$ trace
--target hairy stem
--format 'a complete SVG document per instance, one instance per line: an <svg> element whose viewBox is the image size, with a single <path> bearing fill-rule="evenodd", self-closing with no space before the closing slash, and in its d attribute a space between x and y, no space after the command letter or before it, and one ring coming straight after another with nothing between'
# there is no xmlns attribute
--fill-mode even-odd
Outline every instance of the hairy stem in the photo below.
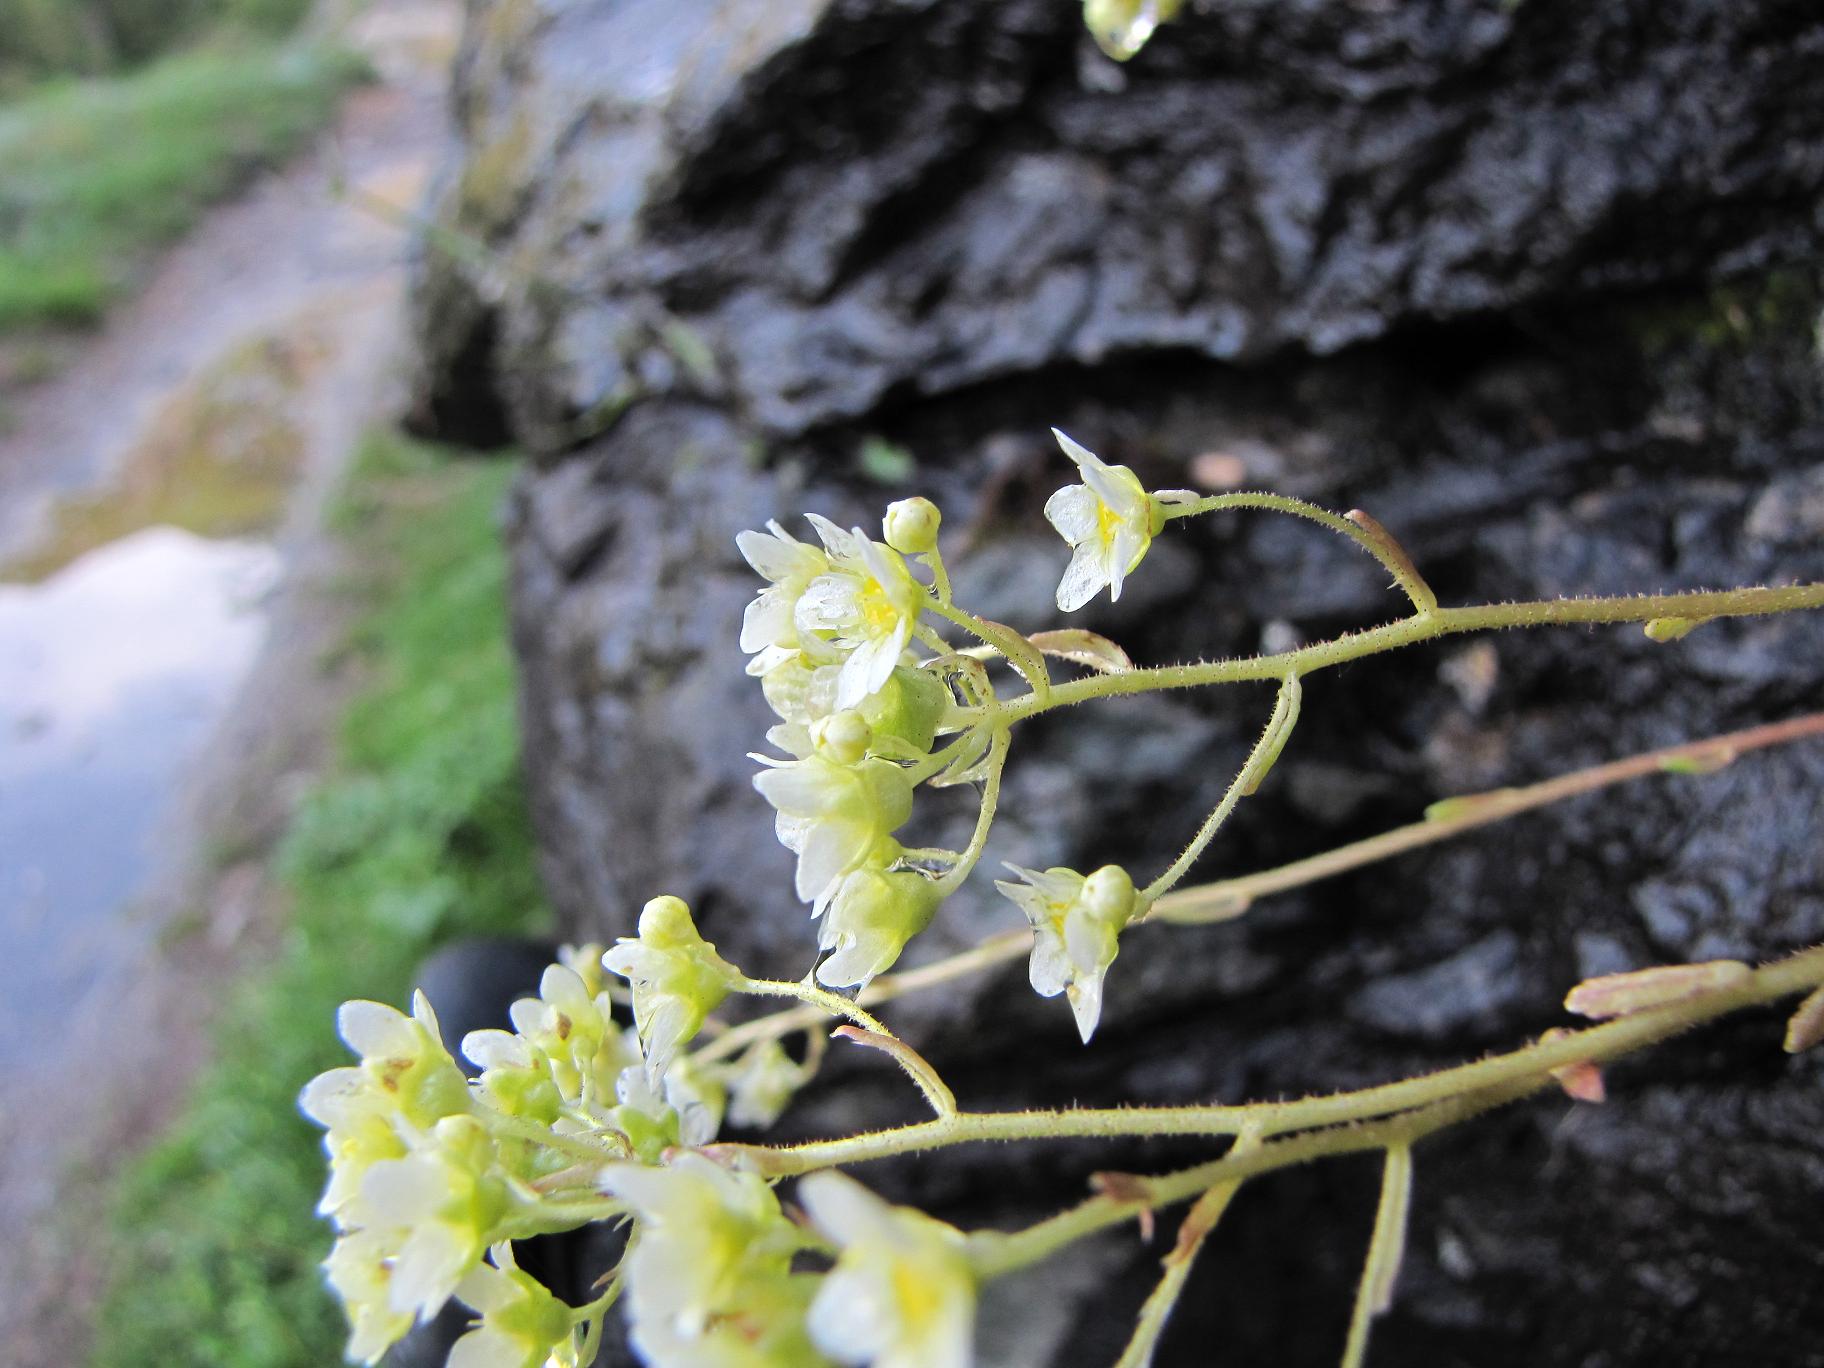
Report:
<svg viewBox="0 0 1824 1368"><path fill-rule="evenodd" d="M1204 851L1243 797L1253 793L1281 752L1297 717L1301 692L1297 675L1288 675L1282 682L1271 717L1242 767L1217 805L1182 852L1162 874L1142 891L1139 901L1143 907L1148 906L1178 883Z"/></svg>
<svg viewBox="0 0 1824 1368"><path fill-rule="evenodd" d="M1236 1134L1251 1126L1267 1136L1365 1121L1515 1084L1527 1090L1551 1082L1551 1071L1582 1062L1604 1063L1741 1008L1767 1003L1824 984L1824 947L1803 951L1753 971L1738 984L1432 1074L1350 1092L1284 1102L1243 1104L957 1113L947 1117L894 1129L783 1147L724 1145L712 1147L737 1165L768 1176L783 1176L967 1143L994 1141Z"/></svg>
<svg viewBox="0 0 1824 1368"><path fill-rule="evenodd" d="M956 862L936 883L936 891L940 897L948 897L967 879L982 855L998 804L1000 786L1007 756L1010 734L1007 728L996 725L991 737L987 762L987 772L976 825L969 843Z"/></svg>
<svg viewBox="0 0 1824 1368"><path fill-rule="evenodd" d="M1343 517L1314 504L1293 497L1263 492L1239 492L1207 497L1191 504L1168 507L1167 518L1179 518L1235 509L1255 509L1282 513L1316 522L1361 546L1387 569L1420 615L1437 609L1437 599L1401 545L1376 521L1358 509Z"/></svg>
<svg viewBox="0 0 1824 1368"><path fill-rule="evenodd" d="M1242 914L1255 899L1303 886L1556 802L1640 777L1677 772L1693 765L1707 773L1747 752L1824 734L1824 713L1813 714L1650 751L1527 785L1447 799L1433 805L1426 819L1269 870L1174 892L1155 903L1148 920L1192 924L1229 920Z"/></svg>
<svg viewBox="0 0 1824 1368"><path fill-rule="evenodd" d="M826 1015L843 1017L872 1033L890 1039L896 1037L874 1017L852 1001L815 984L808 979L803 981L779 981L750 979L743 976L734 984L736 991L752 995L796 998L820 1009ZM717 1039L717 1045L726 1040L732 1031Z"/></svg>
<svg viewBox="0 0 1824 1368"><path fill-rule="evenodd" d="M1754 588L1629 597L1550 600L1439 609L1299 649L1270 655L1095 675L1052 686L1047 697L1029 694L1000 705L997 713L1004 721L1015 722L1060 707L1117 695L1301 675L1422 642L1471 631L1558 625L1642 622L1669 617L1699 619L1758 615L1824 607L1824 583L1774 588Z"/></svg>

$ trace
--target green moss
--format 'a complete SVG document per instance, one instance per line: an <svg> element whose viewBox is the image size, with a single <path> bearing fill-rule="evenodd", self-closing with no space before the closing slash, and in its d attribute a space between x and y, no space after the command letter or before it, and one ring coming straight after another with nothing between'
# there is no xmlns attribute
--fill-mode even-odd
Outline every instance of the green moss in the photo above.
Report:
<svg viewBox="0 0 1824 1368"><path fill-rule="evenodd" d="M469 230L486 234L507 223L526 188L533 169L530 163L531 123L523 110L515 112L500 136L474 147L465 161L459 187L461 220Z"/></svg>
<svg viewBox="0 0 1824 1368"><path fill-rule="evenodd" d="M150 252L180 235L206 206L236 188L252 171L286 156L329 119L342 93L364 70L352 57L320 50L267 44L216 47L168 58L125 78L51 85L0 109L0 329L93 322L111 300L130 287Z"/></svg>
<svg viewBox="0 0 1824 1368"><path fill-rule="evenodd" d="M212 1368L315 1368L339 1361L344 1329L315 1266L329 1247L328 1229L311 1214L325 1174L318 1134L295 1110L297 1089L314 1073L347 1060L333 1033L334 1008L347 997L402 1001L414 966L434 946L460 934L533 932L546 925L520 779L497 509L512 470L507 463L459 460L389 437L370 441L336 513L335 525L366 572L359 589L364 607L347 647L364 659L373 680L344 717L335 772L304 802L276 857L293 915L276 955L227 996L215 1052L176 1126L126 1170L114 1195L105 1298L93 1361L97 1366L208 1365Z"/></svg>

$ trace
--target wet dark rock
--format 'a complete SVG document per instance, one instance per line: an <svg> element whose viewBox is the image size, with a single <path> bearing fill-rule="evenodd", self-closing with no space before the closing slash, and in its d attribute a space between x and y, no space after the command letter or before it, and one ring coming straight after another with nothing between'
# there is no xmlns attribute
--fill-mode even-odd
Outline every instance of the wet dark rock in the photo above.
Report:
<svg viewBox="0 0 1824 1368"><path fill-rule="evenodd" d="M551 894L578 937L621 934L655 891L691 899L709 936L752 972L802 974L814 939L744 758L770 721L734 643L753 580L732 550L735 531L805 510L870 521L901 486L871 482L861 452L877 436L911 454L913 488L941 502L965 598L995 618L1044 627L1063 553L1038 516L1064 468L1043 430L1054 421L1159 487L1222 475L1373 513L1405 540L1447 603L1824 578L1824 397L1814 339L1824 230L1824 16L1799 1L1210 5L1118 70L1096 58L1063 0L808 0L764 6L694 0L475 3L458 93L468 157L443 194L443 228L487 250L427 259L425 408L497 417L533 457L510 514L528 762ZM972 1106L1266 1097L1369 1084L1514 1045L1560 1022L1563 991L1588 972L1720 955L1763 958L1824 939L1823 756L1814 744L1568 803L1452 845L1265 902L1233 926L1139 930L1124 944L1095 1046L1079 1049L1065 1008L1026 992L1023 967L893 1011ZM1431 1143L1420 1153L1414 1235L1400 1300L1377 1337L1377 1362L1494 1365L1820 1363L1811 1214L1824 1173L1824 1063L1778 1052L1778 1018L1764 1012L1615 1068L1603 1108L1545 1099ZM1627 627L1446 643L1313 676L1285 766L1241 812L1202 871L1213 877L1287 861L1419 816L1428 801L1815 707L1824 683L1824 628L1810 620L1713 623L1668 646ZM1084 708L1021 730L990 860L1160 868L1223 790L1271 705L1259 687ZM1399 610L1377 566L1302 524L1240 517L1172 529L1122 596L1080 615L1146 661L1239 654L1371 625ZM1373 1165L1362 1159L1272 1178L1245 1192L1206 1255L1160 1361L1334 1362L1373 1205ZM1091 1168L1167 1166L1208 1152L1178 1144L1001 1148L873 1168L870 1180L969 1222L1013 1223L1072 1200ZM1124 1235L1084 1256L1099 1292L1058 1299L1059 1363L1111 1361L1161 1253ZM915 1117L913 1098L873 1060L840 1059L786 1125L804 1135ZM1010 924L1007 905L977 889L953 900L913 954L932 958ZM973 806L955 791L920 801L928 836L961 843Z"/></svg>

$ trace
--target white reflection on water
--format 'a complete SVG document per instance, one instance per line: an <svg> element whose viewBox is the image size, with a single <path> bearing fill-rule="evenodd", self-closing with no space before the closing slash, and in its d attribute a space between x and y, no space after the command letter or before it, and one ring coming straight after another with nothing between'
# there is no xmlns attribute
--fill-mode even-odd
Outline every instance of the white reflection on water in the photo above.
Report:
<svg viewBox="0 0 1824 1368"><path fill-rule="evenodd" d="M259 605L278 576L279 554L268 544L207 540L170 527L154 527L94 550L39 584L0 584L0 1067L51 1043L62 1015L101 1005L89 1000L135 961L151 930L122 915L128 900L156 864L158 837L191 761L226 709L260 648L267 624Z"/></svg>

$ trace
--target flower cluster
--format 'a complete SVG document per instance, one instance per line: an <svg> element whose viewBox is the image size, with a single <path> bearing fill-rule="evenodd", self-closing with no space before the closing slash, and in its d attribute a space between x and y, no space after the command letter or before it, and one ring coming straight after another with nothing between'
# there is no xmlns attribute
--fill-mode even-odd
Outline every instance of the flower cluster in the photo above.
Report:
<svg viewBox="0 0 1824 1368"><path fill-rule="evenodd" d="M634 1346L649 1364L735 1364L748 1368L811 1368L815 1365L873 1365L877 1368L965 1368L970 1362L977 1283L960 1232L915 1210L890 1206L847 1177L831 1172L810 1175L797 1188L813 1228L805 1231L788 1219L772 1189L755 1175L732 1172L698 1155L685 1154L663 1168L615 1166L602 1183L634 1211L637 1231L624 1267ZM833 1255L834 1265L822 1273L795 1271L794 1256L807 1250Z"/></svg>
<svg viewBox="0 0 1824 1368"><path fill-rule="evenodd" d="M751 566L769 583L748 607L740 642L780 722L767 737L792 758L755 756L766 767L754 785L775 809L777 838L798 857L794 890L820 920L818 980L833 987L861 986L894 963L906 943L929 923L940 899L934 878L905 864L895 833L910 819L915 782L907 768L929 757L950 702L949 689L935 673L918 667L908 652L932 594L913 574L901 548L936 567L938 511L926 500L907 500L888 509L884 543L811 514L821 548L799 542L774 522L766 533L743 532L737 544Z"/></svg>
<svg viewBox="0 0 1824 1368"><path fill-rule="evenodd" d="M325 1129L332 1176L318 1209L333 1220L340 1234L325 1266L331 1284L348 1309L351 1328L349 1357L371 1363L414 1324L435 1314L532 1195L506 1170L492 1136L474 1108L466 1081L441 1041L436 1016L421 992L409 1017L386 1005L361 1001L345 1003L339 1015L340 1033L361 1063L320 1074L304 1089L299 1105Z"/></svg>

